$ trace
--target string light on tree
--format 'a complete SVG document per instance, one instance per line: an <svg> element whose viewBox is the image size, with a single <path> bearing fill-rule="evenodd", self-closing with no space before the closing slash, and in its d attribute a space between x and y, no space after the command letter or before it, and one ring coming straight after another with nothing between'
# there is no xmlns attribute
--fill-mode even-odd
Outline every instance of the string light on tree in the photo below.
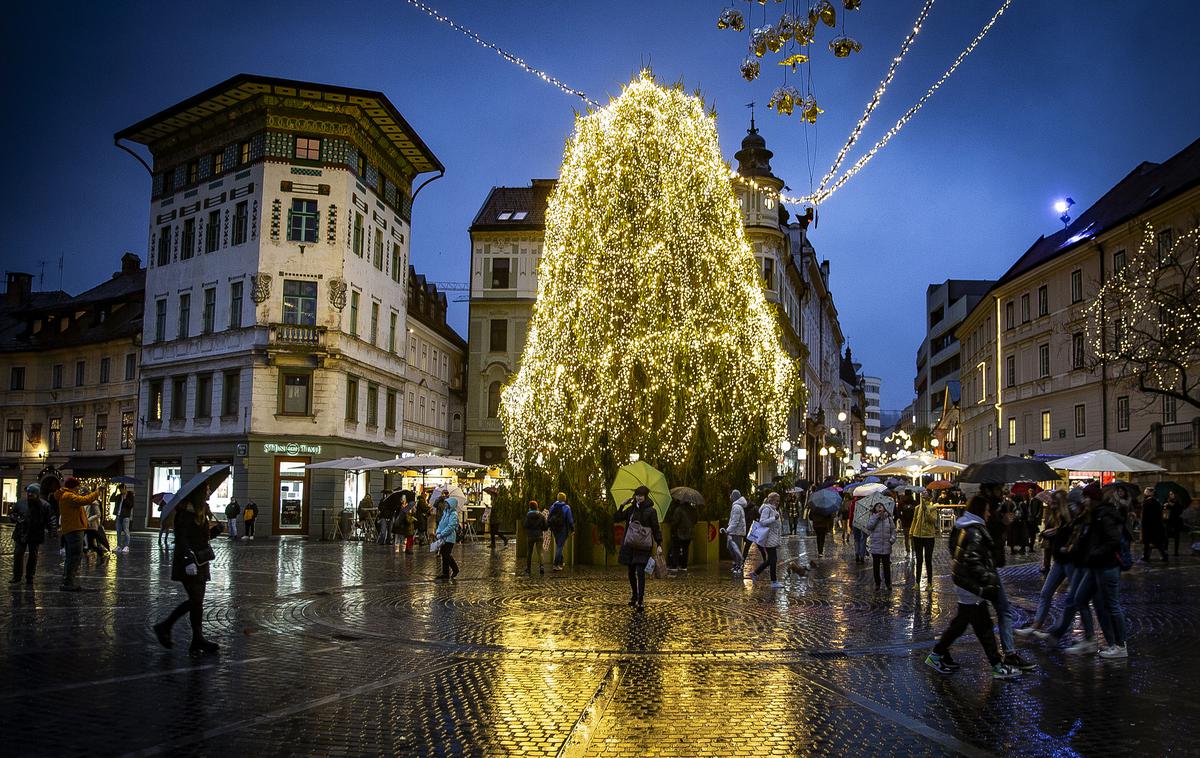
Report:
<svg viewBox="0 0 1200 758"><path fill-rule="evenodd" d="M654 465L682 465L690 457L707 468L720 468L736 456L770 454L786 436L787 415L801 391L797 368L782 348L779 328L765 296L717 138L715 121L698 98L659 85L645 72L605 108L579 118L567 144L559 180L549 202L536 303L519 372L502 393L501 418L510 457L521 468L541 453L552 466L593 465L603 454L622 461L634 450Z"/></svg>

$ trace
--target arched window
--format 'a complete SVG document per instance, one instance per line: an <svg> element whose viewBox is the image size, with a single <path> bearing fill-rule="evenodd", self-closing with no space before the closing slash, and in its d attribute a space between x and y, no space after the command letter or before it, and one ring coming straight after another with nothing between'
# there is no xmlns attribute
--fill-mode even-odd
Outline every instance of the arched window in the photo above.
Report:
<svg viewBox="0 0 1200 758"><path fill-rule="evenodd" d="M497 418L498 414L500 398L501 384L499 381L494 381L488 386L487 405L487 418Z"/></svg>
<svg viewBox="0 0 1200 758"><path fill-rule="evenodd" d="M453 415L453 426L452 430L454 433L458 433L462 431L462 423L461 416L458 412Z"/></svg>

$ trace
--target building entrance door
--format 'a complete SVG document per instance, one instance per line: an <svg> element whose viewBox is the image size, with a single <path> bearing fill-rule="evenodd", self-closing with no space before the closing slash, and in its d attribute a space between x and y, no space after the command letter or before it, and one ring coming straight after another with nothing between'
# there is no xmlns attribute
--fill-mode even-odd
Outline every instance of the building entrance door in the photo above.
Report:
<svg viewBox="0 0 1200 758"><path fill-rule="evenodd" d="M272 510L272 521L274 534L306 534L308 529L309 501L308 472L304 467L312 461L310 457L275 457L275 469L274 504Z"/></svg>

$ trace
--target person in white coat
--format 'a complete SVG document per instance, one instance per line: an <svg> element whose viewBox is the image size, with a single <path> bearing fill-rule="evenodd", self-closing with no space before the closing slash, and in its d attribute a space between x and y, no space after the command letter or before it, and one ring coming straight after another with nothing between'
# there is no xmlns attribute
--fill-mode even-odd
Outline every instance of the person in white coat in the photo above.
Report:
<svg viewBox="0 0 1200 758"><path fill-rule="evenodd" d="M873 576L876 590L881 589L880 569L883 568L883 583L888 591L892 590L891 567L891 551L896 538L895 522L882 503L875 503L866 526L869 552L872 556L873 570Z"/></svg>
<svg viewBox="0 0 1200 758"><path fill-rule="evenodd" d="M782 527L779 511L779 494L771 493L766 499L760 509L757 522L760 526L765 528L765 532L756 543L765 555L765 559L751 574L752 579L757 579L762 572L769 568L772 588L783 586L777 581L777 569L778 549L782 540Z"/></svg>
<svg viewBox="0 0 1200 758"><path fill-rule="evenodd" d="M747 531L745 512L746 500L736 488L730 493L731 509L727 525L722 531L726 536L726 543L733 562L732 571L733 575L741 575L743 571L744 558L741 550L741 546Z"/></svg>

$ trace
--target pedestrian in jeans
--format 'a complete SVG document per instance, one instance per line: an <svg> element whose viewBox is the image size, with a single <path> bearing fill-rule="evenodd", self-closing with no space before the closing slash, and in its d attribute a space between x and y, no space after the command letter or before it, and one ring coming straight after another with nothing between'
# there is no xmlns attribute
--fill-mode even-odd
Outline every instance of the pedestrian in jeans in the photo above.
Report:
<svg viewBox="0 0 1200 758"><path fill-rule="evenodd" d="M1096 589L1096 610L1098 619L1108 645L1099 651L1100 658L1123 659L1128 657L1126 620L1120 601L1120 577L1123 561L1132 557L1127 554L1131 538L1125 525L1131 499L1125 489L1119 486L1110 485L1103 488L1101 502L1093 511L1088 564L1093 583Z"/></svg>
<svg viewBox="0 0 1200 758"><path fill-rule="evenodd" d="M436 529L435 537L443 542L440 547L441 567L440 579L447 580L456 578L459 573L459 568L453 557L452 552L456 542L459 525L459 518L457 497L450 497L444 499L444 508Z"/></svg>
<svg viewBox="0 0 1200 758"><path fill-rule="evenodd" d="M574 521L572 512L567 500L565 493L560 491L550 509L547 519L547 525L554 539L555 547L553 562L553 571L563 571L564 558L563 554L565 545L570 533L574 531Z"/></svg>
<svg viewBox="0 0 1200 758"><path fill-rule="evenodd" d="M991 665L991 674L994 679L1011 679L1020 675L1020 670L1005 663L997 647L987 604L998 596L1001 584L994 560L995 547L985 525L991 506L989 499L975 496L968 505L967 510L956 522L950 541L952 560L952 575L958 597L957 613L925 660L925 664L942 674L950 674L961 668L950 655L950 647L962 634L968 626L972 627Z"/></svg>
<svg viewBox="0 0 1200 758"><path fill-rule="evenodd" d="M1005 565L1006 558L1004 549L1007 532L1007 518L1000 515L1001 503L1004 496L1004 485L997 483L986 483L980 485L979 493L971 500L985 499L990 515L986 520L993 553L993 563L997 570ZM1000 642L1003 649L1005 664L1023 671L1032 671L1037 667L1019 655L1016 650L1013 628L1015 614L1007 597L1003 581L1001 581L995 599L990 599L996 611Z"/></svg>
<svg viewBox="0 0 1200 758"><path fill-rule="evenodd" d="M823 558L823 554L828 536L834 525L835 514L826 514L815 511L810 507L808 510L808 518L811 520L816 537L816 542L818 558Z"/></svg>
<svg viewBox="0 0 1200 758"><path fill-rule="evenodd" d="M28 587L32 587L38 560L38 553L43 542L51 516L50 504L40 497L40 487L37 483L26 486L26 498L13 505L10 516L15 525L13 533L14 551L13 576L11 582L15 584L20 583L23 577Z"/></svg>
<svg viewBox="0 0 1200 758"><path fill-rule="evenodd" d="M1091 483L1079 493L1072 492L1071 497L1078 501L1079 510L1070 524L1070 535L1063 552L1068 566L1069 589L1065 599L1062 616L1057 624L1049 630L1038 630L1033 633L1040 640L1057 642L1071 629L1076 613L1080 613L1084 631L1084 639L1077 641L1064 651L1069 654L1082 655L1099 652L1099 644L1095 637L1094 622L1089 604L1095 593L1095 586L1087 565L1090 550L1091 512L1101 499L1102 493L1099 484Z"/></svg>
<svg viewBox="0 0 1200 758"><path fill-rule="evenodd" d="M939 532L935 510L932 503L922 498L913 508L912 522L910 529L913 552L913 565L916 586L920 586L923 566L927 579L927 586L932 590L933 582L932 560L935 542Z"/></svg>
<svg viewBox="0 0 1200 758"><path fill-rule="evenodd" d="M736 488L730 493L731 509L727 525L722 531L726 536L726 544L732 560L731 572L735 575L741 575L743 571L744 557L741 549L747 530L746 513L745 515L746 500Z"/></svg>
<svg viewBox="0 0 1200 758"><path fill-rule="evenodd" d="M88 528L87 508L101 498L102 493L98 489L85 495L78 492L80 484L78 479L72 476L66 479L56 495L60 510L61 530L65 545L65 558L62 591L82 591L76 577L82 556L84 535Z"/></svg>
<svg viewBox="0 0 1200 758"><path fill-rule="evenodd" d="M871 515L867 523L866 531L868 535L869 548L872 558L872 568L876 591L881 588L880 568L883 569L883 583L888 591L892 590L891 571L891 550L896 538L895 520L887 512L883 503L877 502L872 507Z"/></svg>
<svg viewBox="0 0 1200 758"><path fill-rule="evenodd" d="M87 506L88 520L88 527L86 531L87 543L87 549L101 556L106 556L110 554L111 550L103 524L103 515L101 502L98 498Z"/></svg>
<svg viewBox="0 0 1200 758"><path fill-rule="evenodd" d="M239 539L237 527L237 521L238 517L241 513L241 508L236 499L231 499L225 508L225 512L229 534L228 537L231 541L235 541Z"/></svg>
<svg viewBox="0 0 1200 758"><path fill-rule="evenodd" d="M867 552L867 532L853 525L855 521L855 517L859 498L853 498L850 507L849 522L853 531L855 550L855 562L865 564Z"/></svg>
<svg viewBox="0 0 1200 758"><path fill-rule="evenodd" d="M1036 612L1030 625L1013 631L1020 636L1031 636L1043 628L1056 590L1068 578L1071 568L1065 553L1071 533L1071 515L1065 499L1056 497L1046 512L1046 529L1041 532L1040 536L1050 556L1051 563L1042 587Z"/></svg>
<svg viewBox="0 0 1200 758"><path fill-rule="evenodd" d="M523 524L526 534L528 543L527 562L525 574L530 577L533 559L536 552L539 573L544 574L542 546L543 542L543 534L547 527L547 521L536 500L530 500Z"/></svg>
<svg viewBox="0 0 1200 758"><path fill-rule="evenodd" d="M627 566L631 592L630 606L639 611L644 611L645 570L652 553L656 550L656 560L662 560L662 547L663 537L655 505L649 496L649 488L639 485L630 499L626 500L614 516L614 523L625 524L625 533L618 556L619 563ZM635 532L642 535L643 529L649 531L649 539L641 543L635 542ZM633 523L643 528L634 530Z"/></svg>
<svg viewBox="0 0 1200 758"><path fill-rule="evenodd" d="M778 588L782 586L777 579L777 567L778 551L782 536L782 527L780 515L778 510L779 500L779 494L772 492L767 497L759 511L757 523L765 528L765 534L757 544L765 557L763 561L751 574L752 580L756 580L764 570L769 569L772 588Z"/></svg>
<svg viewBox="0 0 1200 758"><path fill-rule="evenodd" d="M125 486L123 494L117 505L115 516L116 520L117 542L117 552L128 554L131 540L130 529L130 524L136 501L134 490L133 486Z"/></svg>

